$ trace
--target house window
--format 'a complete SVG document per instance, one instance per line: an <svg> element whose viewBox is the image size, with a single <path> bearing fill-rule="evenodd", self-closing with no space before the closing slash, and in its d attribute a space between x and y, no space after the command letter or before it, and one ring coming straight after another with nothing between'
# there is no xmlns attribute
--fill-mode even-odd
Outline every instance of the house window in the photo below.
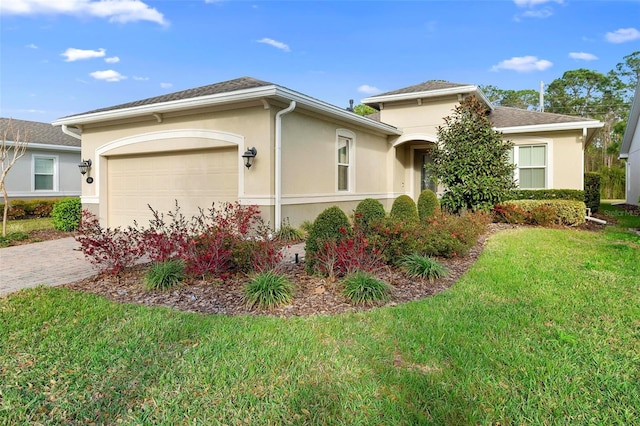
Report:
<svg viewBox="0 0 640 426"><path fill-rule="evenodd" d="M350 138L339 136L338 139L338 191L348 191L350 188L350 181L349 177L350 173L350 151L352 147L352 141Z"/></svg>
<svg viewBox="0 0 640 426"><path fill-rule="evenodd" d="M526 189L542 189L547 187L547 149L546 145L524 145L514 147L513 158L517 159L516 168L516 177L519 188Z"/></svg>
<svg viewBox="0 0 640 426"><path fill-rule="evenodd" d="M55 190L55 179L56 157L50 157L34 156L34 191L51 191Z"/></svg>

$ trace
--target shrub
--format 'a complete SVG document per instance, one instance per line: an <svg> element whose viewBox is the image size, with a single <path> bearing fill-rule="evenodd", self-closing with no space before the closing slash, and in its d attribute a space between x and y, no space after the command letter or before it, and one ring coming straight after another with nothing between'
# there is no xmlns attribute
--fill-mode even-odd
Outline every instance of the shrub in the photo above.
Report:
<svg viewBox="0 0 640 426"><path fill-rule="evenodd" d="M590 208L592 213L594 213L598 211L600 203L601 181L601 177L599 173L589 172L584 174L584 188L585 188L583 201L584 201L587 208ZM624 174L623 177L624 180Z"/></svg>
<svg viewBox="0 0 640 426"><path fill-rule="evenodd" d="M137 241L139 233L135 229L130 227L124 230L120 228L111 229L101 227L96 216L86 210L82 212L82 218L79 224L78 231L79 232L75 239L79 243L84 254L90 261L95 266L102 272L116 275L125 268L132 266L141 256L140 246Z"/></svg>
<svg viewBox="0 0 640 426"><path fill-rule="evenodd" d="M446 277L448 274L447 268L435 259L417 254L412 254L403 257L402 261L402 265L407 275L411 277L427 279L433 281L434 279Z"/></svg>
<svg viewBox="0 0 640 426"><path fill-rule="evenodd" d="M439 201L436 195L432 190L426 189L419 195L417 206L419 218L423 221L428 219L434 216L438 212L440 208Z"/></svg>
<svg viewBox="0 0 640 426"><path fill-rule="evenodd" d="M306 242L305 267L308 273L313 274L316 270L316 257L319 250L327 241L333 241L337 243L341 240L350 236L352 232L350 223L345 213L338 206L333 206L324 210L315 220Z"/></svg>
<svg viewBox="0 0 640 426"><path fill-rule="evenodd" d="M248 306L269 309L284 304L288 303L292 300L294 287L292 283L288 281L285 276L276 274L272 271L268 271L259 274L252 278L250 282L246 284L244 291L245 302Z"/></svg>
<svg viewBox="0 0 640 426"><path fill-rule="evenodd" d="M586 210L585 203L581 201L561 200L513 200L504 203L502 208L512 209L525 212L525 222L530 224L535 223L531 215L534 210L544 206L555 210L557 214L557 220L553 222L563 225L574 226L585 222ZM546 211L543 215L548 215L550 211ZM504 207L504 206L512 205L516 207Z"/></svg>
<svg viewBox="0 0 640 426"><path fill-rule="evenodd" d="M81 219L82 213L82 208L80 198L67 198L59 201L54 205L51 215L54 228L57 230L68 232L76 230Z"/></svg>
<svg viewBox="0 0 640 426"><path fill-rule="evenodd" d="M442 257L447 258L466 255L469 251L477 242L479 236L485 232L487 223L489 222L489 215L481 212L475 212L462 215L451 215L442 213L429 220L426 226L423 226L420 236L419 246L417 251L427 256Z"/></svg>
<svg viewBox="0 0 640 426"><path fill-rule="evenodd" d="M379 280L366 272L358 271L349 276L344 279L343 284L344 288L343 292L352 303L357 304L371 305L376 301L389 299L391 294L392 288L389 284Z"/></svg>
<svg viewBox="0 0 640 426"><path fill-rule="evenodd" d="M362 229L365 234L369 233L373 223L384 218L386 214L383 206L381 202L375 199L367 198L357 204L354 214L354 222L355 226Z"/></svg>
<svg viewBox="0 0 640 426"><path fill-rule="evenodd" d="M419 244L420 229L417 223L407 223L391 217L388 217L373 224L372 231L372 239L381 250L386 263L391 264L396 264L405 255L415 252Z"/></svg>
<svg viewBox="0 0 640 426"><path fill-rule="evenodd" d="M149 290L162 290L172 288L182 281L185 277L185 265L182 260L175 259L162 262L154 262L146 273L145 280L145 287Z"/></svg>
<svg viewBox="0 0 640 426"><path fill-rule="evenodd" d="M585 201L585 191L568 189L540 189L536 190L524 189L515 189L510 191L506 199L507 200L518 200L522 199L541 200L546 200L559 199L566 200Z"/></svg>
<svg viewBox="0 0 640 426"><path fill-rule="evenodd" d="M531 209L530 216L531 224L542 226L548 226L559 222L559 217L557 209L555 207L548 205L540 205Z"/></svg>
<svg viewBox="0 0 640 426"><path fill-rule="evenodd" d="M411 197L407 195L401 195L394 200L390 213L390 217L408 223L415 223L419 221L418 213L417 208L415 203Z"/></svg>
<svg viewBox="0 0 640 426"><path fill-rule="evenodd" d="M276 235L278 239L284 242L296 242L304 240L304 232L295 228L290 225L288 219L282 222L281 228L277 231Z"/></svg>
<svg viewBox="0 0 640 426"><path fill-rule="evenodd" d="M19 231L15 232L9 233L5 236L0 235L0 247L6 247L10 246L12 242L17 241L23 241L29 238L29 235L24 232Z"/></svg>
<svg viewBox="0 0 640 426"><path fill-rule="evenodd" d="M9 208L7 216L9 220L45 217L50 217L54 205L59 199L32 199L30 200L13 200L9 202ZM4 212L4 204L0 204L0 212Z"/></svg>
<svg viewBox="0 0 640 426"><path fill-rule="evenodd" d="M530 219L528 212L518 205L511 202L506 202L501 204L497 204L491 211L492 217L494 221L499 223L520 224L528 223Z"/></svg>

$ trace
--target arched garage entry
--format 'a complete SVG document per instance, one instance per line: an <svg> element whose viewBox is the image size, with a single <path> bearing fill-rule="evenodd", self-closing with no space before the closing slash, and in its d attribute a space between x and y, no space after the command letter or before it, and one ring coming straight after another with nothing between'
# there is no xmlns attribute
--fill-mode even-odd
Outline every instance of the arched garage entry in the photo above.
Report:
<svg viewBox="0 0 640 426"><path fill-rule="evenodd" d="M100 189L100 210L109 227L133 225L134 220L145 227L153 216L149 206L155 210L166 213L175 210L176 200L181 212L188 219L199 212L199 208L206 209L215 203L236 201L243 185L241 169L242 165L238 147L244 144L243 136L223 132L202 130L176 130L144 134L118 140L101 147L97 152L102 170L100 171L101 181L105 183Z"/></svg>

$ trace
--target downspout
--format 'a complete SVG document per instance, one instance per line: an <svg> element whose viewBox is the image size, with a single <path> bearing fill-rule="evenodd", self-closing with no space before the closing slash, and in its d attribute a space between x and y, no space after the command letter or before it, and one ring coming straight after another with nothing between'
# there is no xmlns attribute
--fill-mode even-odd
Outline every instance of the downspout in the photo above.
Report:
<svg viewBox="0 0 640 426"><path fill-rule="evenodd" d="M275 161L275 230L277 231L280 229L282 221L281 202L281 157L282 135L281 117L286 114L294 110L296 106L296 102L291 100L289 107L276 113L275 124L275 148L276 152Z"/></svg>
<svg viewBox="0 0 640 426"><path fill-rule="evenodd" d="M68 135L77 139L81 140L81 136L72 132L68 130L67 125L62 124L61 127L62 132Z"/></svg>

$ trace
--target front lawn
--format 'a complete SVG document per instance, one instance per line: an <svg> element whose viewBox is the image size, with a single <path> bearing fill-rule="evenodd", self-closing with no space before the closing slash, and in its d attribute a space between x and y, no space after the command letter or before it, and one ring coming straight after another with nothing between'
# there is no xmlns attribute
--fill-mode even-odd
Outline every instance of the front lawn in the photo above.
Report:
<svg viewBox="0 0 640 426"><path fill-rule="evenodd" d="M29 289L0 300L0 424L104 424L392 424L484 425L495 424L633 424L640 415L640 237L630 234L535 228L519 228L493 234L478 262L449 290L418 302L343 315L287 318L188 314L168 309L116 304L99 297L57 288Z"/></svg>

